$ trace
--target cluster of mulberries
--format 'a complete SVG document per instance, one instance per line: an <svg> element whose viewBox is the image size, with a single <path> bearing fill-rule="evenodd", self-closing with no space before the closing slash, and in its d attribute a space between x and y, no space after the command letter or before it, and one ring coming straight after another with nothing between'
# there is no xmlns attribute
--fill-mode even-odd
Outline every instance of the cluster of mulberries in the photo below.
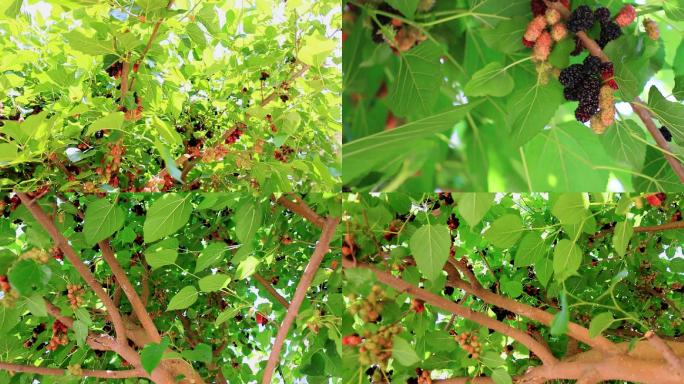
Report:
<svg viewBox="0 0 684 384"><path fill-rule="evenodd" d="M582 64L574 64L562 70L559 76L559 81L564 87L564 95L567 100L580 102L575 111L575 116L577 120L584 123L588 121L598 114L600 120L606 127L612 123L612 117L614 114L614 107L608 105L609 100L606 95L610 94L610 103L612 106L612 87L608 83L603 81L603 73L612 72L612 63L602 63L599 58L589 55ZM596 131L600 130L596 124ZM610 113L612 107L612 115ZM599 114L599 110L603 111Z"/></svg>
<svg viewBox="0 0 684 384"><path fill-rule="evenodd" d="M621 36L622 32L621 28L626 26L633 22L636 17L636 9L631 5L627 5L623 7L612 20L609 8L602 7L596 8L593 12L586 4L575 8L567 22L567 26L569 30L575 33L582 31L587 31L593 27L595 23L599 23L600 27L600 33L596 43L603 49L609 42L614 40ZM584 48L580 39L575 37L575 48L570 54L574 56L579 55Z"/></svg>
<svg viewBox="0 0 684 384"><path fill-rule="evenodd" d="M373 31L372 36L373 40L377 43L387 42L395 52L404 52L409 50L414 46L427 38L418 28L410 25L405 25L401 20L387 16L379 13L376 17L377 22L372 22L372 27ZM434 5L436 0L420 0L416 8L418 12L428 12ZM378 5L377 9L386 13L400 15L400 12L385 1ZM384 26L391 28L394 32L393 39L389 39L380 29Z"/></svg>
<svg viewBox="0 0 684 384"><path fill-rule="evenodd" d="M560 23L561 17L560 13L556 10L552 8L547 8L543 14L536 16L529 22L522 40L523 44L529 48L533 48L533 57L536 62L544 62L548 58L553 42L562 40L567 34L567 30L564 24Z"/></svg>
<svg viewBox="0 0 684 384"><path fill-rule="evenodd" d="M547 9L546 3L542 0L531 0L530 3L532 13L535 17L538 16L543 15L546 13ZM570 8L569 0L560 0L561 4L563 4L567 9L571 9ZM555 3L556 0L551 1Z"/></svg>

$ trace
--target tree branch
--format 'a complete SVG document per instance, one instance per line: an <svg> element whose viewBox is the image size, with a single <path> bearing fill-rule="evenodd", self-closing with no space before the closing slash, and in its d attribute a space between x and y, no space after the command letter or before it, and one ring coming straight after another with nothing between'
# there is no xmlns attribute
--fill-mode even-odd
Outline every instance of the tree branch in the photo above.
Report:
<svg viewBox="0 0 684 384"><path fill-rule="evenodd" d="M302 63L302 67L298 71L293 73L287 80L283 82L279 85L278 89L282 88L286 83L290 83L303 75L311 67L307 64ZM274 91L263 99L259 106L263 106L262 107L268 104L276 98L278 92Z"/></svg>
<svg viewBox="0 0 684 384"><path fill-rule="evenodd" d="M681 376L684 377L684 359L679 358L670 347L668 344L661 339L652 331L648 331L645 335L645 337L650 343L665 359L672 369L676 372Z"/></svg>
<svg viewBox="0 0 684 384"><path fill-rule="evenodd" d="M655 125L649 111L641 106L644 102L637 96L630 104L637 115L642 121L658 146L662 149L663 155L681 182L684 183L684 166L673 156L668 143ZM578 31L576 35L591 54L601 59L602 62L609 62L610 60L605 54L598 44L583 31ZM570 16L570 11L559 2L552 2L545 0L546 6L555 9L566 19Z"/></svg>
<svg viewBox="0 0 684 384"><path fill-rule="evenodd" d="M273 297L282 305L286 308L289 308L289 304L287 300L275 290L275 289L264 277L257 273L255 273L251 276L253 276L255 280L259 282L271 295Z"/></svg>
<svg viewBox="0 0 684 384"><path fill-rule="evenodd" d="M339 222L339 218L326 218L319 241L299 282L289 308L279 329L265 368L262 381L262 384L270 384L275 369L280 357L280 352L284 343L290 328L293 323L304 300L308 289L323 258L329 249L329 244L333 237L337 226Z"/></svg>
<svg viewBox="0 0 684 384"><path fill-rule="evenodd" d="M130 302L136 316L145 330L155 343L161 342L161 337L153 321L140 298L125 273L115 256L113 251L110 246L108 240L103 240L98 243L104 259L111 269L115 277L117 282Z"/></svg>
<svg viewBox="0 0 684 384"><path fill-rule="evenodd" d="M26 193L20 192L16 192L24 205L36 220L48 233L58 247L62 250L66 257L89 286L106 307L112 319L118 341L126 341L126 332L120 312L103 288L80 258L69 244L68 240L64 237L42 209L38 203L31 203L31 199Z"/></svg>
<svg viewBox="0 0 684 384"><path fill-rule="evenodd" d="M508 336L514 339L522 344L539 357L544 364L553 365L557 363L557 359L553 355L550 350L526 333L466 307L458 304L425 290L411 284L386 272L378 270L367 264L355 263L345 258L343 261L343 267L348 268L365 268L373 271L378 281L393 288L402 293L407 293L425 302L441 309L477 323Z"/></svg>
<svg viewBox="0 0 684 384"><path fill-rule="evenodd" d="M284 194L276 200L276 202L289 210L306 219L316 226L320 228L324 227L325 220L320 216L312 209L298 196L294 194Z"/></svg>
<svg viewBox="0 0 684 384"><path fill-rule="evenodd" d="M82 369L81 377L89 377L111 379L133 378L140 377L146 377L145 373L142 369L124 370L119 371L109 370L94 370ZM68 373L66 369L42 367L31 366L4 362L0 362L0 368L9 371L14 372L31 373L43 375L62 376L66 376Z"/></svg>

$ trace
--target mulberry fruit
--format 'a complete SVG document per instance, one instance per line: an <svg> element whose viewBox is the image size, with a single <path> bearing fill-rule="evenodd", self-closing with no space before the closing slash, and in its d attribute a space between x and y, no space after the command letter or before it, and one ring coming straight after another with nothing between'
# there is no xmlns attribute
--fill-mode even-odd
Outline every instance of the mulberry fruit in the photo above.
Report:
<svg viewBox="0 0 684 384"><path fill-rule="evenodd" d="M533 58L537 61L546 61L550 53L551 46L552 40L550 35L548 32L544 31L539 37L536 42L534 48L533 54Z"/></svg>
<svg viewBox="0 0 684 384"><path fill-rule="evenodd" d="M551 37L552 37L554 41L560 41L566 37L567 35L567 30L564 24L560 23L553 25L551 32Z"/></svg>
<svg viewBox="0 0 684 384"><path fill-rule="evenodd" d="M526 40L523 36L522 41L523 45L528 48L532 48L534 46L534 42L532 41L530 41Z"/></svg>
<svg viewBox="0 0 684 384"><path fill-rule="evenodd" d="M586 73L591 73L591 74L600 72L602 64L600 59L596 56L588 55L583 62L583 68Z"/></svg>
<svg viewBox="0 0 684 384"><path fill-rule="evenodd" d="M564 86L569 87L575 87L575 85L580 84L584 76L584 70L582 65L578 64L573 64L566 68L561 71L559 78L560 83Z"/></svg>
<svg viewBox="0 0 684 384"><path fill-rule="evenodd" d="M599 39L597 42L602 49L607 45L607 43L616 39L622 34L622 30L618 24L614 22L609 22L601 26L601 30Z"/></svg>
<svg viewBox="0 0 684 384"><path fill-rule="evenodd" d="M543 32L546 25L546 19L542 16L538 16L528 23L527 29L524 35L524 39L528 41L535 42Z"/></svg>
<svg viewBox="0 0 684 384"><path fill-rule="evenodd" d="M654 41L659 39L660 33L658 26L656 22L650 19L646 19L643 23L646 32L649 38Z"/></svg>
<svg viewBox="0 0 684 384"><path fill-rule="evenodd" d="M600 23L601 24L609 23L611 14L609 9L605 7L598 7L594 12L594 19Z"/></svg>
<svg viewBox="0 0 684 384"><path fill-rule="evenodd" d="M581 101L575 112L575 116L577 120L584 123L590 120L593 115L597 112L598 108L598 103L583 103Z"/></svg>
<svg viewBox="0 0 684 384"><path fill-rule="evenodd" d="M672 135L668 128L665 126L661 126L659 129L659 130L661 134L667 142L670 142L672 139Z"/></svg>
<svg viewBox="0 0 684 384"><path fill-rule="evenodd" d="M591 9L587 5L583 5L576 8L573 12L568 20L567 25L568 29L573 32L576 33L580 31L584 31L589 29L593 26L594 22L594 15Z"/></svg>
<svg viewBox="0 0 684 384"><path fill-rule="evenodd" d="M635 20L636 16L636 11L633 6L628 4L623 7L619 12L615 18L615 21L621 28L630 24Z"/></svg>
<svg viewBox="0 0 684 384"><path fill-rule="evenodd" d="M607 126L603 124L601 120L598 116L595 116L590 119L590 125L593 132L597 134L601 134L605 132Z"/></svg>
<svg viewBox="0 0 684 384"><path fill-rule="evenodd" d="M549 25L554 25L560 21L561 17L560 13L556 10L552 8L550 8L546 10L545 15L546 20Z"/></svg>
<svg viewBox="0 0 684 384"><path fill-rule="evenodd" d="M531 6L531 10L533 15L536 16L544 15L547 9L547 8L543 0L531 0L530 4Z"/></svg>
<svg viewBox="0 0 684 384"><path fill-rule="evenodd" d="M564 96L566 100L573 101L579 101L579 94L576 88L570 87L566 87L564 90Z"/></svg>
<svg viewBox="0 0 684 384"><path fill-rule="evenodd" d="M104 132L103 130L99 130L95 132L95 137L96 139L100 139L104 136Z"/></svg>
<svg viewBox="0 0 684 384"><path fill-rule="evenodd" d="M434 5L436 1L437 0L420 0L418 6L417 5L417 10L421 12L426 12L430 10Z"/></svg>

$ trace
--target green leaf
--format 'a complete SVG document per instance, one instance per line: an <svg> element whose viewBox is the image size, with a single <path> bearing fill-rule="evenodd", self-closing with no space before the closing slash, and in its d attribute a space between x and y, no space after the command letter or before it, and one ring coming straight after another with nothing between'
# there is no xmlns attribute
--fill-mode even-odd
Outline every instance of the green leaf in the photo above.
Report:
<svg viewBox="0 0 684 384"><path fill-rule="evenodd" d="M198 343L193 350L186 350L181 353L182 357L187 360L192 361L207 363L211 363L212 359L212 350L211 346L203 343Z"/></svg>
<svg viewBox="0 0 684 384"><path fill-rule="evenodd" d="M100 38L93 38L85 35L77 30L72 30L72 31L65 33L64 36L72 48L83 53L94 56L97 56L109 54L116 54L112 40L104 40Z"/></svg>
<svg viewBox="0 0 684 384"><path fill-rule="evenodd" d="M337 43L333 40L326 37L320 34L316 34L312 35L308 35L302 38L301 45L298 55L299 60L309 65L316 67L320 66L324 63L327 56L337 47Z"/></svg>
<svg viewBox="0 0 684 384"><path fill-rule="evenodd" d="M615 250L620 256L624 256L628 245L633 234L633 225L628 221L623 221L618 223L617 223L614 229L612 243Z"/></svg>
<svg viewBox="0 0 684 384"><path fill-rule="evenodd" d="M431 41L426 41L399 55L400 62L396 77L389 90L388 102L392 107L392 111L399 116L405 116L412 114L429 115L432 111L439 93L435 91L440 87L442 79L440 71L436 70L442 53L442 48L438 45Z"/></svg>
<svg viewBox="0 0 684 384"><path fill-rule="evenodd" d="M646 152L645 135L642 128L633 120L627 120L625 121L620 121L614 126L609 128L604 134L599 136L600 141L607 154L614 158L619 163L637 169L641 168L644 162Z"/></svg>
<svg viewBox="0 0 684 384"><path fill-rule="evenodd" d="M175 263L177 258L179 242L178 239L173 238L169 238L149 246L145 251L145 258L150 267L154 270L166 265L171 265Z"/></svg>
<svg viewBox="0 0 684 384"><path fill-rule="evenodd" d="M161 343L152 343L145 345L140 354L142 368L147 372L150 373L158 366L161 361L164 352L168 346L168 340L164 338Z"/></svg>
<svg viewBox="0 0 684 384"><path fill-rule="evenodd" d="M260 263L259 259L253 256L248 256L245 260L241 261L236 270L235 279L242 280L250 276L255 272L257 267Z"/></svg>
<svg viewBox="0 0 684 384"><path fill-rule="evenodd" d="M218 326L236 316L244 307L245 306L238 306L236 307L227 309L220 314L219 315L215 321L214 326Z"/></svg>
<svg viewBox="0 0 684 384"><path fill-rule="evenodd" d="M35 294L25 299L25 303L29 311L34 315L38 317L45 317L48 315L45 300L41 295Z"/></svg>
<svg viewBox="0 0 684 384"><path fill-rule="evenodd" d="M218 274L211 275L201 278L198 282L201 292L211 292L220 291L230 280L230 276L223 274L218 273Z"/></svg>
<svg viewBox="0 0 684 384"><path fill-rule="evenodd" d="M488 193L463 193L458 203L458 211L461 217L463 217L470 227L473 227L479 223L492 205L494 198L494 194Z"/></svg>
<svg viewBox="0 0 684 384"><path fill-rule="evenodd" d="M522 267L534 265L543 258L545 258L549 247L548 242L541 238L541 233L536 230L525 235L522 239L515 254L514 265L517 267Z"/></svg>
<svg viewBox="0 0 684 384"><path fill-rule="evenodd" d="M648 104L651 114L671 131L674 141L680 143L684 143L684 104L677 102L668 101L660 92L654 84L650 89L649 93Z"/></svg>
<svg viewBox="0 0 684 384"><path fill-rule="evenodd" d="M589 328L589 337L593 338L599 335L611 325L614 320L613 316L611 312L604 312L597 315L591 320Z"/></svg>
<svg viewBox="0 0 684 384"><path fill-rule="evenodd" d="M509 373L503 368L499 368L494 370L493 369L491 377L495 384L512 384L512 379Z"/></svg>
<svg viewBox="0 0 684 384"><path fill-rule="evenodd" d="M236 225L236 234L241 243L246 243L252 241L257 230L262 225L263 215L260 206L251 201L247 201L238 208L235 215Z"/></svg>
<svg viewBox="0 0 684 384"><path fill-rule="evenodd" d="M182 138L178 132L167 122L163 120L156 116L153 116L152 120L151 120L154 127L157 131L161 138L163 138L165 142L172 146L178 146L182 144Z"/></svg>
<svg viewBox="0 0 684 384"><path fill-rule="evenodd" d="M18 15L19 16L22 4L23 4L23 0L12 0L8 7L5 10L4 14L7 18L12 19L16 19Z"/></svg>
<svg viewBox="0 0 684 384"><path fill-rule="evenodd" d="M415 142L421 139L432 138L437 134L453 127L455 123L464 117L471 108L480 104L480 101L454 107L446 112L433 115L423 119L416 120L391 130L387 130L344 144L342 149L343 157L343 182L347 183L385 163L397 158L403 158L415 148Z"/></svg>
<svg viewBox="0 0 684 384"><path fill-rule="evenodd" d="M167 311L175 310L180 309L184 309L189 307L197 301L198 297L198 293L197 289L193 286L186 286L179 291L176 295L172 297L170 301L166 310Z"/></svg>
<svg viewBox="0 0 684 384"><path fill-rule="evenodd" d="M442 270L448 258L450 249L451 241L448 227L445 225L434 225L426 224L419 228L410 238L409 245L417 264L418 268L428 280L433 281L442 274Z"/></svg>
<svg viewBox="0 0 684 384"><path fill-rule="evenodd" d="M481 354L480 360L483 364L489 368L493 369L501 366L505 364L505 360L497 353L493 351L486 351Z"/></svg>
<svg viewBox="0 0 684 384"><path fill-rule="evenodd" d="M667 17L674 21L680 21L684 20L684 0L669 0L663 3L663 8Z"/></svg>
<svg viewBox="0 0 684 384"><path fill-rule="evenodd" d="M203 50L206 46L206 40L204 32L200 29L198 25L193 23L186 24L186 31L193 42L197 45L200 50Z"/></svg>
<svg viewBox="0 0 684 384"><path fill-rule="evenodd" d="M93 122L88 128L86 132L86 136L90 136L100 130L106 129L111 130L118 130L122 127L124 120L124 113L120 112L113 112Z"/></svg>
<svg viewBox="0 0 684 384"><path fill-rule="evenodd" d="M177 231L187 223L192 212L191 195L166 194L154 202L149 209L143 226L144 238L146 243L151 243Z"/></svg>
<svg viewBox="0 0 684 384"><path fill-rule="evenodd" d="M80 320L75 320L73 324L72 328L76 337L77 344L79 347L83 347L88 334L88 326L84 322Z"/></svg>
<svg viewBox="0 0 684 384"><path fill-rule="evenodd" d="M122 228L125 220L125 215L123 209L105 199L97 199L88 204L85 214L83 228L83 232L86 242L90 245L94 244L109 237Z"/></svg>
<svg viewBox="0 0 684 384"><path fill-rule="evenodd" d="M52 273L50 268L46 266L41 266L31 259L23 259L15 263L8 273L8 278L10 283L17 291L21 296L30 296L37 292L41 291L45 287L49 281Z"/></svg>
<svg viewBox="0 0 684 384"><path fill-rule="evenodd" d="M542 131L555 113L562 100L562 89L558 82L553 81L546 85L541 85L536 82L536 76L532 80L528 75L524 78L529 79L526 84L517 84L516 89L509 98L511 102L509 105L509 117L511 136L512 141L517 145L523 145L529 141Z"/></svg>
<svg viewBox="0 0 684 384"><path fill-rule="evenodd" d="M526 17L516 17L509 20L502 20L492 29L482 29L480 32L483 39L486 44L495 51L509 54L519 51L525 47L520 43L520 38L525 32L527 24L530 20ZM553 51L555 52L558 46L555 46Z"/></svg>
<svg viewBox="0 0 684 384"><path fill-rule="evenodd" d="M466 84L464 88L465 95L470 97L479 96L486 96L501 97L510 93L514 87L514 80L507 72L503 65L497 62L491 62L481 69L474 73L470 79Z"/></svg>
<svg viewBox="0 0 684 384"><path fill-rule="evenodd" d="M413 18L420 0L388 0L387 3L397 10L399 10L402 14L408 18Z"/></svg>
<svg viewBox="0 0 684 384"><path fill-rule="evenodd" d="M567 332L569 320L569 314L567 302L567 297L564 290L561 293L561 310L554 317L552 321L550 331L551 335L555 336L559 336L563 335Z"/></svg>
<svg viewBox="0 0 684 384"><path fill-rule="evenodd" d="M587 215L587 209L588 202L583 194L577 193L565 193L560 196L552 209L552 213L560 220L562 224L567 224L572 225L580 223Z"/></svg>
<svg viewBox="0 0 684 384"><path fill-rule="evenodd" d="M206 248L202 250L196 264L195 271L196 272L203 270L208 267L212 266L218 262L223 258L226 248L225 243L221 242L210 242Z"/></svg>
<svg viewBox="0 0 684 384"><path fill-rule="evenodd" d="M500 248L509 248L516 244L522 235L524 229L521 217L515 214L506 214L493 222L485 234L485 238L494 245Z"/></svg>
<svg viewBox="0 0 684 384"><path fill-rule="evenodd" d="M22 314L23 310L17 306L11 307L0 306L0 334L5 334L9 331L13 329L16 325L20 324L20 320L19 316Z"/></svg>
<svg viewBox="0 0 684 384"><path fill-rule="evenodd" d="M582 260L582 251L575 243L567 239L562 239L557 243L554 251L553 268L554 273L558 282L562 282L577 272Z"/></svg>
<svg viewBox="0 0 684 384"><path fill-rule="evenodd" d="M5 162L12 162L17 160L19 147L12 142L8 143L0 143L0 163Z"/></svg>
<svg viewBox="0 0 684 384"><path fill-rule="evenodd" d="M397 336L395 336L392 341L392 357L403 366L409 367L420 362L421 360L409 342L402 338Z"/></svg>

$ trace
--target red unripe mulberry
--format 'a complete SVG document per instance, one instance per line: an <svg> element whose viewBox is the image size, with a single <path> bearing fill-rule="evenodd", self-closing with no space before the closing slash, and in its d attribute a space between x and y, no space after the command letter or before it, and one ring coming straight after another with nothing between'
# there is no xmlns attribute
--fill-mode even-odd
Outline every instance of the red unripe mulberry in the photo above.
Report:
<svg viewBox="0 0 684 384"><path fill-rule="evenodd" d="M533 54L533 58L538 61L546 61L550 53L552 40L551 36L548 32L544 31L539 37L536 42L534 48Z"/></svg>
<svg viewBox="0 0 684 384"><path fill-rule="evenodd" d="M544 30L547 24L546 20L544 16L538 16L531 20L528 25L524 37L525 40L535 42Z"/></svg>
<svg viewBox="0 0 684 384"><path fill-rule="evenodd" d="M355 346L361 343L362 341L361 337L357 335L347 335L342 338L342 344L348 346Z"/></svg>
<svg viewBox="0 0 684 384"><path fill-rule="evenodd" d="M551 30L551 37L552 37L554 41L560 41L566 37L567 35L567 29L565 25L561 23L560 23L553 25L553 26Z"/></svg>
<svg viewBox="0 0 684 384"><path fill-rule="evenodd" d="M636 16L636 12L635 8L631 5L625 5L619 12L615 18L615 22L621 27L627 26L635 20Z"/></svg>

